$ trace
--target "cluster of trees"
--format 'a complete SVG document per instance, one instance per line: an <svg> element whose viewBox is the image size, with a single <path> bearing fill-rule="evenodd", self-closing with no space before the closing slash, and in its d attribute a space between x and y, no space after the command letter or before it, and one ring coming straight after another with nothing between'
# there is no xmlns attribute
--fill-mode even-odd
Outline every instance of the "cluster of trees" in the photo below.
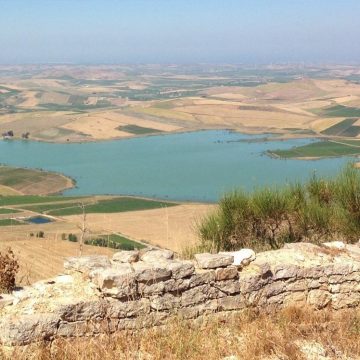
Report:
<svg viewBox="0 0 360 360"><path fill-rule="evenodd" d="M304 184L296 183L288 185L282 188L267 188L259 189L251 193L236 191L226 194L220 201L218 210L204 219L198 226L202 249L209 251L226 251L237 250L244 247L251 247L257 250L276 249L282 246L286 242L295 242L304 241L318 243L328 240L343 240L347 242L354 242L359 241L360 235L360 171L354 168L353 164L349 164L333 179L318 178L315 174Z"/></svg>

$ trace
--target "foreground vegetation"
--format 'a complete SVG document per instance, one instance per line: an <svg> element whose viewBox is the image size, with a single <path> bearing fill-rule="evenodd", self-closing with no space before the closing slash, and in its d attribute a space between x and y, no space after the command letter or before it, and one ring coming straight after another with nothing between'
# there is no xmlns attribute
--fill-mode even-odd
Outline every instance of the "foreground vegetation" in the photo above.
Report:
<svg viewBox="0 0 360 360"><path fill-rule="evenodd" d="M191 359L198 360L237 359L290 359L294 360L317 359L354 359L360 357L360 344L359 340L360 330L360 314L358 310L331 311L327 310L316 311L305 308L289 308L278 312L270 314L259 313L254 310L224 318L212 317L201 323L187 322L179 320L175 320L167 326L136 332L125 332L115 335L100 336L96 338L66 340L55 342L52 346L45 344L37 344L29 348L19 349L8 357L15 360L19 359L56 360L74 360L147 359L158 360L162 359L175 360Z"/></svg>
<svg viewBox="0 0 360 360"><path fill-rule="evenodd" d="M234 250L244 247L251 247L257 250L276 249L280 247L286 242L308 241L318 243L332 239L343 240L347 242L355 242L359 240L360 234L360 172L350 164L335 178L331 179L320 178L314 175L306 184L291 184L283 188L267 188L259 189L252 193L246 193L242 191L235 191L224 196L220 201L218 210L206 218L200 223L198 228L201 241L201 247L207 251Z"/></svg>

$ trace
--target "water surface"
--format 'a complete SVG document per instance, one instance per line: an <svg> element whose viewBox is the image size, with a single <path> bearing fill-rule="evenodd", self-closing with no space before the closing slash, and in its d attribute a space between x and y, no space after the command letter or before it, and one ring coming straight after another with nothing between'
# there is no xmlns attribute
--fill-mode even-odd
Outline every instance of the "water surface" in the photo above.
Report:
<svg viewBox="0 0 360 360"><path fill-rule="evenodd" d="M238 140L250 140L259 138L259 135L247 135L226 131L199 131L199 132L154 136L113 141L76 144L59 144L25 141L0 141L0 163L14 166L34 168L60 172L75 179L78 186L64 193L68 195L111 194L123 194L177 200L216 201L226 191L239 187L249 190L262 185L282 184L295 180L304 181L315 171L319 174L327 176L335 174L350 158L335 158L312 161L273 159L263 153L270 149L285 149L306 144L314 140L302 139L281 141L249 142Z"/></svg>

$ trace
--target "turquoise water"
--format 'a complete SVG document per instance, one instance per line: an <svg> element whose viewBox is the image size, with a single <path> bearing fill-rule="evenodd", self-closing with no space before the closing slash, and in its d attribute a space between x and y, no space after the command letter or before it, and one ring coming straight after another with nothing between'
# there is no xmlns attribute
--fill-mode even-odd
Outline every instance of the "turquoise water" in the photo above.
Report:
<svg viewBox="0 0 360 360"><path fill-rule="evenodd" d="M247 142L242 140L259 139L259 135L252 136L226 131L202 131L198 132L155 136L114 141L74 144L57 144L23 141L0 141L0 163L15 166L35 168L60 172L75 179L78 186L64 193L69 195L110 194L121 194L177 200L216 201L224 192L239 187L249 190L260 185L284 184L289 181L307 179L315 169L320 175L330 175L335 173L350 159L346 158L333 158L314 161L273 159L263 153L269 149L285 149L309 143L309 139L263 142Z"/></svg>

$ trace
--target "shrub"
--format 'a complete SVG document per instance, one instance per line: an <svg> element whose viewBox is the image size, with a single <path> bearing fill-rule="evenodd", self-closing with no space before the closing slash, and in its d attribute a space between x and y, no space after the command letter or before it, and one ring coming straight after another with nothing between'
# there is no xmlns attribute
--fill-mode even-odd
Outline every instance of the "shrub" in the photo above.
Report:
<svg viewBox="0 0 360 360"><path fill-rule="evenodd" d="M67 239L67 235L64 233L62 233L61 238L62 240L66 240Z"/></svg>
<svg viewBox="0 0 360 360"><path fill-rule="evenodd" d="M222 250L226 251L235 250L244 247L252 247L257 250L275 249L281 247L285 242L308 241L316 243L333 238L353 242L359 240L360 234L360 172L350 164L333 180L318 178L315 174L304 184L295 183L280 189L276 188L269 188L259 189L251 194L240 191L234 191L225 195L219 202L219 208L213 213L207 216L198 226L199 235L201 240L200 247L206 251L216 252Z"/></svg>
<svg viewBox="0 0 360 360"><path fill-rule="evenodd" d="M40 238L44 238L45 234L43 231L39 231L36 235L36 237Z"/></svg>
<svg viewBox="0 0 360 360"><path fill-rule="evenodd" d="M15 288L16 280L16 275L19 269L19 265L17 260L12 250L9 248L4 253L0 252L0 292L4 292L9 293Z"/></svg>
<svg viewBox="0 0 360 360"><path fill-rule="evenodd" d="M68 235L68 240L71 242L77 242L78 240L76 235L71 233Z"/></svg>

